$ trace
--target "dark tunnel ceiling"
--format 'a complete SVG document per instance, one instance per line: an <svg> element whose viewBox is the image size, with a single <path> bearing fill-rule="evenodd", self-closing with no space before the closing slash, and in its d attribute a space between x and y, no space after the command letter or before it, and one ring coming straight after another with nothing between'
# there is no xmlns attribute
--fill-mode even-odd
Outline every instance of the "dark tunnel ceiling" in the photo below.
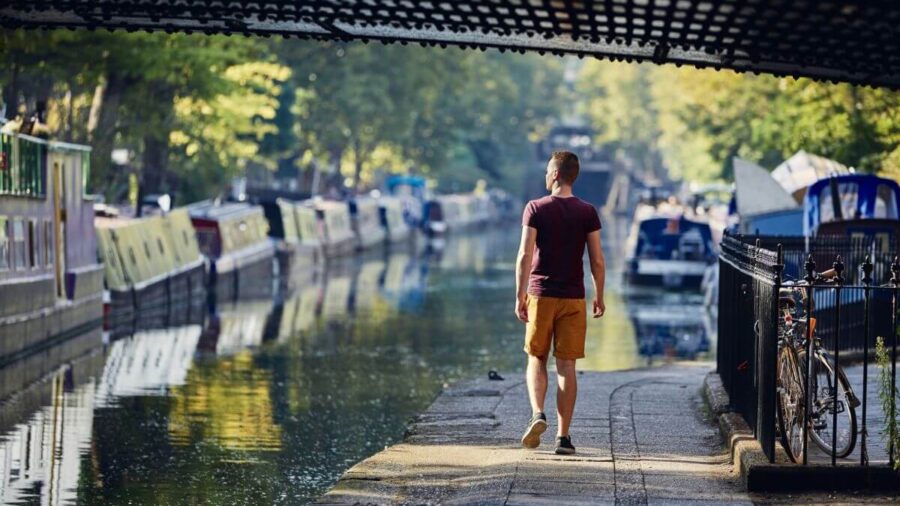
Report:
<svg viewBox="0 0 900 506"><path fill-rule="evenodd" d="M589 2L546 0L419 1L413 0L329 0L291 1L281 0L5 0L0 3L0 24L5 27L51 28L56 27L114 28L259 35L274 34L328 40L373 40L586 55L622 60L670 63L768 73L900 88L900 0L886 1L786 0L609 0Z"/></svg>

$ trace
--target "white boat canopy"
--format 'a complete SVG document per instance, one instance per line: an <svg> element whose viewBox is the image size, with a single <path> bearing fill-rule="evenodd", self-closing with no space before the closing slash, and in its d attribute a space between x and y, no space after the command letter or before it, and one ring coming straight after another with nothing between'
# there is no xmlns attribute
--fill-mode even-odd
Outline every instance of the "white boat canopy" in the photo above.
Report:
<svg viewBox="0 0 900 506"><path fill-rule="evenodd" d="M807 188L820 179L832 175L849 174L850 170L839 162L800 150L791 157L783 162L772 171L771 176L776 181L798 202L802 202L803 197Z"/></svg>
<svg viewBox="0 0 900 506"><path fill-rule="evenodd" d="M740 216L749 216L779 211L795 209L799 208L799 204L792 197L773 177L767 170L754 163L735 157L733 161L737 211Z"/></svg>

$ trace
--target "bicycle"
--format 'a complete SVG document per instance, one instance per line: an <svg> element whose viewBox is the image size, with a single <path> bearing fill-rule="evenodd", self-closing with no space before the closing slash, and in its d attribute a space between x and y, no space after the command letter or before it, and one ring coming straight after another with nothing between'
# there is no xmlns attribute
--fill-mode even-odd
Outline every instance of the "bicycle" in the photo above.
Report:
<svg viewBox="0 0 900 506"><path fill-rule="evenodd" d="M802 457L805 436L808 429L810 438L817 446L829 455L834 451L836 458L845 458L851 454L856 445L857 433L856 409L860 404L842 368L838 368L835 376L834 361L815 334L816 319L803 313L807 302L808 282L786 282L779 294L778 349L778 359L776 371L776 401L777 427L782 444L792 462L798 462ZM812 346L813 360L808 365L812 372L812 398L807 405L807 364L808 336L812 336ZM838 424L836 452L833 446L835 410L841 419ZM809 417L803 417L808 405L810 409ZM804 428L804 418L808 422Z"/></svg>

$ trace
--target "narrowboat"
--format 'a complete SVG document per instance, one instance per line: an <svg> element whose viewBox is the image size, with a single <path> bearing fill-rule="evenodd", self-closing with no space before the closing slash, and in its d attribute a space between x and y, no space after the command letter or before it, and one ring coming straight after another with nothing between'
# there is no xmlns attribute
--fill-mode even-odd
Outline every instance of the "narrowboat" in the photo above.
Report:
<svg viewBox="0 0 900 506"><path fill-rule="evenodd" d="M689 219L682 214L660 215L654 208L638 208L627 246L630 256L627 260L627 278L631 284L693 289L699 288L707 267L715 261L716 255L709 224L698 220Z"/></svg>
<svg viewBox="0 0 900 506"><path fill-rule="evenodd" d="M378 201L370 198L357 198L352 199L348 202L351 219L352 228L356 238L357 246L357 250L365 250L385 243L386 235L386 229L382 223L380 206Z"/></svg>
<svg viewBox="0 0 900 506"><path fill-rule="evenodd" d="M98 238L98 253L104 264L104 277L108 307L106 324L109 328L121 326L127 322L140 319L143 326L162 326L177 316L170 314L192 309L195 304L201 305L206 294L205 261L201 254L188 211L181 207L163 215L132 219L96 217L94 221Z"/></svg>
<svg viewBox="0 0 900 506"><path fill-rule="evenodd" d="M423 208L423 217L422 228L427 237L438 237L442 236L446 233L448 228L444 216L443 206L440 199L432 198L425 202Z"/></svg>
<svg viewBox="0 0 900 506"><path fill-rule="evenodd" d="M491 199L485 195L471 194L451 194L439 196L435 199L439 205L444 222L448 231L456 231L487 224L493 216Z"/></svg>
<svg viewBox="0 0 900 506"><path fill-rule="evenodd" d="M274 290L273 267L275 248L268 236L268 226L262 207L239 203L226 203L202 202L188 207L200 250L209 260L209 289L214 298L213 302L234 300L240 297L270 296Z"/></svg>
<svg viewBox="0 0 900 506"><path fill-rule="evenodd" d="M262 202L262 206L269 225L269 235L274 243L277 273L281 287L290 288L311 278L323 262L323 255L317 232L315 211L301 203L282 198L277 198L271 202Z"/></svg>
<svg viewBox="0 0 900 506"><path fill-rule="evenodd" d="M356 250L356 238L352 229L348 204L344 202L322 200L314 203L319 225L319 237L324 249L326 259L330 259L351 254Z"/></svg>
<svg viewBox="0 0 900 506"><path fill-rule="evenodd" d="M78 334L101 323L103 267L97 260L95 231L93 225L93 200L85 195L84 181L88 179L91 147L43 140L20 134L2 133L0 137L0 364L32 349L46 345L56 339Z"/></svg>
<svg viewBox="0 0 900 506"><path fill-rule="evenodd" d="M412 230L404 214L404 204L402 200L392 197L384 197L379 200L381 223L386 232L387 240L390 243L397 243L408 239L412 237Z"/></svg>
<svg viewBox="0 0 900 506"><path fill-rule="evenodd" d="M898 199L900 199L900 186L896 181L868 174L848 174L829 177L818 180L809 187L804 196L804 236L809 237L820 235L843 235L853 237L881 238L890 240L900 235L900 220L898 216Z"/></svg>

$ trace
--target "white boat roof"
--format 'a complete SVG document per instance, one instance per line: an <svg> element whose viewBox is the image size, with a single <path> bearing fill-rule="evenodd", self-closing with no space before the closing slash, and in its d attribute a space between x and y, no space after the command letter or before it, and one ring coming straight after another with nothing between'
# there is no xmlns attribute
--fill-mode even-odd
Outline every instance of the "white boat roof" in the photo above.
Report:
<svg viewBox="0 0 900 506"><path fill-rule="evenodd" d="M836 161L800 150L795 154L780 164L772 171L771 176L790 194L806 189L815 182L830 175L851 173L848 168Z"/></svg>
<svg viewBox="0 0 900 506"><path fill-rule="evenodd" d="M780 185L767 170L753 163L734 156L733 163L737 209L738 215L747 216L799 208L798 204L785 188Z"/></svg>

